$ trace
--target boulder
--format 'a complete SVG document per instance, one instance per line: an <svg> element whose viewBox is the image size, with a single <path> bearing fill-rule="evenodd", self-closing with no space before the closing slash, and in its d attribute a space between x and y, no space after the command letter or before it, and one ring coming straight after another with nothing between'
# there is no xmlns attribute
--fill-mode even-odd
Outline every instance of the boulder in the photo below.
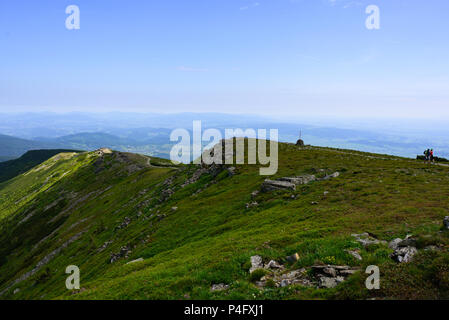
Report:
<svg viewBox="0 0 449 320"><path fill-rule="evenodd" d="M399 247L389 256L395 261L401 263L406 263L410 262L413 258L414 255L418 252L416 248L414 247L408 246L410 247Z"/></svg>
<svg viewBox="0 0 449 320"><path fill-rule="evenodd" d="M359 252L357 251L349 250L345 250L346 252L352 256L357 260L361 261L362 259L362 258Z"/></svg>
<svg viewBox="0 0 449 320"><path fill-rule="evenodd" d="M319 284L318 284L320 288L335 288L338 284L337 279L333 277L324 277L324 276L319 278Z"/></svg>
<svg viewBox="0 0 449 320"><path fill-rule="evenodd" d="M391 241L390 242L388 246L390 248L394 250L396 250L398 246L398 244L402 242L402 239L398 238L395 239Z"/></svg>
<svg viewBox="0 0 449 320"><path fill-rule="evenodd" d="M313 175L302 175L304 176L288 177L283 177L276 180L279 181L284 181L292 183L296 185L302 185L307 184L316 180L316 177Z"/></svg>
<svg viewBox="0 0 449 320"><path fill-rule="evenodd" d="M257 256L253 256L250 258L251 262L251 267L249 271L251 273L258 269L263 269L264 266L263 265L262 258L260 256L256 255Z"/></svg>
<svg viewBox="0 0 449 320"><path fill-rule="evenodd" d="M330 267L327 267L322 269L323 273L328 275L332 277L336 277L337 276L337 272L334 268Z"/></svg>
<svg viewBox="0 0 449 320"><path fill-rule="evenodd" d="M276 190L283 190L281 189L288 190L296 190L296 186L294 183L283 181L266 179L263 183L262 186L262 191L264 192L268 192Z"/></svg>
<svg viewBox="0 0 449 320"><path fill-rule="evenodd" d="M271 260L265 267L265 269L283 269L284 267L277 262L273 260Z"/></svg>
<svg viewBox="0 0 449 320"><path fill-rule="evenodd" d="M299 260L299 254L297 253L294 254L286 257L286 260L291 263L294 263Z"/></svg>
<svg viewBox="0 0 449 320"><path fill-rule="evenodd" d="M410 236L407 236L405 239L398 243L398 247L416 247L417 242L418 241Z"/></svg>

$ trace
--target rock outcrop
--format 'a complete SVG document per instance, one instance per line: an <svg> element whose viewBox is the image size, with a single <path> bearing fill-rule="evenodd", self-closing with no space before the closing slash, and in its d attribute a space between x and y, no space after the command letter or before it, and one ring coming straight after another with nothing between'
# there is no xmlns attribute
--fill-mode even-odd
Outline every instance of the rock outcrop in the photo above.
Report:
<svg viewBox="0 0 449 320"><path fill-rule="evenodd" d="M257 255L256 256L252 256L250 259L251 263L251 267L249 271L251 273L258 269L263 269L264 267L262 259L263 258Z"/></svg>
<svg viewBox="0 0 449 320"><path fill-rule="evenodd" d="M353 268L348 266L328 265L316 265L312 267L312 271L314 275L318 281L318 287L323 288L332 288L336 287L339 283L343 282L349 276L360 270L357 268Z"/></svg>
<svg viewBox="0 0 449 320"><path fill-rule="evenodd" d="M382 244L387 244L387 242L383 240L378 240L368 233L363 233L361 234L352 234L353 237L360 243L365 247L367 247L371 245Z"/></svg>
<svg viewBox="0 0 449 320"><path fill-rule="evenodd" d="M395 261L401 263L407 263L411 261L413 257L418 251L416 247L416 240L412 236L408 236L404 239L396 238L389 243L388 247L395 251L389 256Z"/></svg>

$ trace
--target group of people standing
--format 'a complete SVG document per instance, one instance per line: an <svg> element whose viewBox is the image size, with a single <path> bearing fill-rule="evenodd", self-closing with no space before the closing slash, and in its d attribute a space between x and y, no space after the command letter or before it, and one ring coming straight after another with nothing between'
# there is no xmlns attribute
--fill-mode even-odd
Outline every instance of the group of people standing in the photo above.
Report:
<svg viewBox="0 0 449 320"><path fill-rule="evenodd" d="M425 161L431 163L429 162L433 163L434 161L434 153L433 149L428 149L424 151L425 159Z"/></svg>

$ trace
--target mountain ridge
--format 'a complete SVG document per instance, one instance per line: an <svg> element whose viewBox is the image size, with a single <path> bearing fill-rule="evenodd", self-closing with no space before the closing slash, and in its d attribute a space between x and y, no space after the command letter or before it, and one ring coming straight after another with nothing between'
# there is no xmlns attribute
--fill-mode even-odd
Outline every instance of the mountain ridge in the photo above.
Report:
<svg viewBox="0 0 449 320"><path fill-rule="evenodd" d="M341 299L440 298L449 297L444 274L447 270L448 232L441 231L442 219L448 215L447 198L440 195L449 195L448 167L427 165L420 161L353 151L314 147L299 148L291 144L280 143L279 148L279 172L272 179L314 174L319 180L298 186L294 190L260 191L266 178L258 175L258 165L213 166L174 165L167 160L120 152L100 150L91 152L59 154L24 174L0 185L0 283L1 299L299 299L334 298ZM317 264L345 265L362 270L369 264L379 265L384 275L381 290L369 291L365 289L363 272L357 272L335 288L330 289L299 285L259 287L248 271L251 257L256 255L267 261L279 261L287 271L306 270ZM390 259L391 249L383 245L364 247L350 235L364 232L388 241L411 234L417 238L419 251L413 263L399 264ZM65 288L65 267L76 264L81 270L81 290L69 291ZM296 252L300 259L292 264L285 259ZM356 250L364 260L355 259L346 250ZM320 179L336 172L340 173L335 179ZM227 289L215 291L210 288L220 284ZM430 245L437 246L438 250L423 250ZM313 276L305 275L313 283Z"/></svg>

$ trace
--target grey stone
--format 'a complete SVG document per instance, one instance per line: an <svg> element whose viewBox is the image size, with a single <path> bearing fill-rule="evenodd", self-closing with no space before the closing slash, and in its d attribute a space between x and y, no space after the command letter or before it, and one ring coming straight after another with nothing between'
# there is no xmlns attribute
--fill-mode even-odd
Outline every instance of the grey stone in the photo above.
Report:
<svg viewBox="0 0 449 320"><path fill-rule="evenodd" d="M303 176L289 177L285 177L277 179L277 181L283 181L292 183L296 185L302 185L307 184L316 180L316 177L313 175L301 175Z"/></svg>
<svg viewBox="0 0 449 320"><path fill-rule="evenodd" d="M287 279L283 279L283 281L282 279L279 285L281 287L285 287L289 285L290 283L291 282Z"/></svg>
<svg viewBox="0 0 449 320"><path fill-rule="evenodd" d="M286 259L288 262L293 263L299 260L299 254L297 253L294 254L290 256L287 256Z"/></svg>
<svg viewBox="0 0 449 320"><path fill-rule="evenodd" d="M356 259L360 261L362 260L362 258L360 254L359 253L359 252L351 250L347 250L345 251Z"/></svg>
<svg viewBox="0 0 449 320"><path fill-rule="evenodd" d="M290 182L274 180L266 179L263 183L261 188L263 192L267 192L277 190L283 190L281 189L288 190L296 190L296 185Z"/></svg>
<svg viewBox="0 0 449 320"><path fill-rule="evenodd" d="M322 269L323 273L324 273L332 277L336 277L337 275L337 273L335 269L331 267L327 267L327 268Z"/></svg>
<svg viewBox="0 0 449 320"><path fill-rule="evenodd" d="M391 241L390 242L388 246L390 246L388 247L394 250L397 249L399 243L401 243L402 239L398 238L395 239Z"/></svg>
<svg viewBox="0 0 449 320"><path fill-rule="evenodd" d="M414 255L418 252L416 248L414 247L399 247L391 254L391 258L397 262L402 263L406 263L410 262L413 258Z"/></svg>
<svg viewBox="0 0 449 320"><path fill-rule="evenodd" d="M257 256L253 256L250 258L251 262L251 267L249 271L251 273L258 269L263 269L263 265L262 258L260 256L256 255Z"/></svg>
<svg viewBox="0 0 449 320"><path fill-rule="evenodd" d="M319 287L324 288L335 288L338 284L337 279L332 277L326 277L322 276L324 277L320 277L319 282Z"/></svg>
<svg viewBox="0 0 449 320"><path fill-rule="evenodd" d="M140 258L133 260L125 264L132 264L138 262L144 261L144 259L143 258Z"/></svg>
<svg viewBox="0 0 449 320"><path fill-rule="evenodd" d="M283 266L281 265L277 262L273 260L272 260L264 267L267 269L283 269Z"/></svg>
<svg viewBox="0 0 449 320"><path fill-rule="evenodd" d="M361 234L352 234L352 236L356 238L356 242L357 241L363 245L365 247L375 244L387 244L387 242L383 240L378 240L372 237L367 233L363 233Z"/></svg>
<svg viewBox="0 0 449 320"><path fill-rule="evenodd" d="M223 291L229 289L229 285L223 284L225 283L221 283L219 284L213 284L211 288L211 291Z"/></svg>
<svg viewBox="0 0 449 320"><path fill-rule="evenodd" d="M340 173L338 172L336 172L330 175L327 175L323 178L320 180L324 181L334 178L336 178L340 176Z"/></svg>

